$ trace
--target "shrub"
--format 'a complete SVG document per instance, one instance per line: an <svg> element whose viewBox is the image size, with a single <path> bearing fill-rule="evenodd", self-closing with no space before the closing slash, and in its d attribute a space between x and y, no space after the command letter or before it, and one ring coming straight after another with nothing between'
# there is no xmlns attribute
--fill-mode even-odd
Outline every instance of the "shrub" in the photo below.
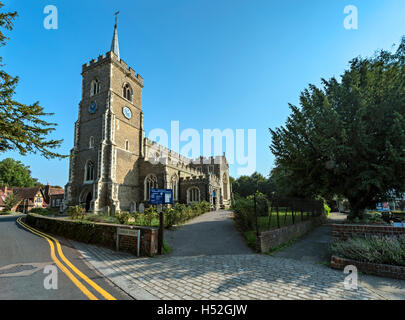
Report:
<svg viewBox="0 0 405 320"><path fill-rule="evenodd" d="M269 211L269 203L265 195L259 192L256 192L256 211L258 216L267 216ZM252 201L254 206L254 195L251 195L247 197L247 199Z"/></svg>
<svg viewBox="0 0 405 320"><path fill-rule="evenodd" d="M192 203L191 206L192 216L194 217L201 214L202 213L201 210L199 203Z"/></svg>
<svg viewBox="0 0 405 320"><path fill-rule="evenodd" d="M255 225L254 200L252 199L239 198L234 201L231 208L234 213L234 218L236 224L240 230L245 231L253 230Z"/></svg>
<svg viewBox="0 0 405 320"><path fill-rule="evenodd" d="M252 230L250 231L248 231L244 232L244 235L247 241L248 246L254 249L256 249L256 231Z"/></svg>
<svg viewBox="0 0 405 320"><path fill-rule="evenodd" d="M325 200L323 205L324 209L324 210L326 214L326 216L330 216L331 209L326 202Z"/></svg>
<svg viewBox="0 0 405 320"><path fill-rule="evenodd" d="M78 205L74 206L70 206L68 209L68 213L71 219L76 220L74 219L79 219L79 218L83 219L85 214L85 209Z"/></svg>
<svg viewBox="0 0 405 320"><path fill-rule="evenodd" d="M405 266L405 236L398 237L382 236L370 236L365 238L357 237L351 238L346 241L336 241L331 246L331 250L334 255L345 258L362 262L403 266Z"/></svg>
<svg viewBox="0 0 405 320"><path fill-rule="evenodd" d="M164 215L164 219L165 227L169 228L178 223L179 219L177 215L175 210L173 208L169 208L165 207L163 210Z"/></svg>
<svg viewBox="0 0 405 320"><path fill-rule="evenodd" d="M30 212L33 213L45 216L53 215L54 213L54 211L49 210L45 208L39 207L37 207L32 209L31 208Z"/></svg>
<svg viewBox="0 0 405 320"><path fill-rule="evenodd" d="M143 218L146 223L147 226L151 226L154 218L159 218L159 216L154 207L151 206L145 210Z"/></svg>
<svg viewBox="0 0 405 320"><path fill-rule="evenodd" d="M211 208L211 206L209 202L204 200L205 201L203 201L199 204L201 209L202 213L209 212Z"/></svg>
<svg viewBox="0 0 405 320"><path fill-rule="evenodd" d="M129 219L131 218L131 216L128 212L122 211L120 212L118 212L115 216L117 220L118 220L120 224L127 224Z"/></svg>
<svg viewBox="0 0 405 320"><path fill-rule="evenodd" d="M118 224L119 222L117 218L113 216L109 216L94 214L87 214L84 219L87 221L94 222L109 223Z"/></svg>
<svg viewBox="0 0 405 320"><path fill-rule="evenodd" d="M362 218L360 219L357 217L353 219L354 218L348 218L346 222L348 223L355 224L387 224L391 219L391 214L388 212L369 212L364 214Z"/></svg>
<svg viewBox="0 0 405 320"><path fill-rule="evenodd" d="M4 202L6 209L10 211L13 207L14 207L21 201L19 197L12 192L10 192L5 199Z"/></svg>

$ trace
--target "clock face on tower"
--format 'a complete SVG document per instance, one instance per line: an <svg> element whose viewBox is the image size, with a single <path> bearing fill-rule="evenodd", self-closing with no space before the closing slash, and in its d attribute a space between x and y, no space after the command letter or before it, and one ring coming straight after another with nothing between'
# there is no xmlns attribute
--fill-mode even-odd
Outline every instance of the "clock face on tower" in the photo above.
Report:
<svg viewBox="0 0 405 320"><path fill-rule="evenodd" d="M123 107L123 112L124 116L128 119L131 119L132 115L132 114L131 110L127 107L125 107L127 106Z"/></svg>
<svg viewBox="0 0 405 320"><path fill-rule="evenodd" d="M89 113L94 114L96 112L97 108L97 104L94 100L93 103L92 101L89 107Z"/></svg>

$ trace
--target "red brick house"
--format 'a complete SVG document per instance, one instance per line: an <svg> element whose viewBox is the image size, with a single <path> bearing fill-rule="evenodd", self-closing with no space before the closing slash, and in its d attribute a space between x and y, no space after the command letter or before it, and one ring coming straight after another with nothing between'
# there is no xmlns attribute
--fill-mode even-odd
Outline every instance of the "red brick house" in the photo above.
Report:
<svg viewBox="0 0 405 320"><path fill-rule="evenodd" d="M48 185L42 189L41 187L25 188L20 188L16 187L10 188L6 187L0 188L0 211L5 209L5 200L9 193L13 192L16 196L20 198L20 202L10 211L16 212L15 211L27 213L33 208L40 207L40 208L59 209L62 203L64 196L64 189L51 187Z"/></svg>
<svg viewBox="0 0 405 320"><path fill-rule="evenodd" d="M16 211L24 213L28 213L31 209L39 207L42 208L47 208L48 204L46 203L44 194L43 190L39 187L35 187L31 188L12 188L13 193L21 199L19 204L17 206Z"/></svg>
<svg viewBox="0 0 405 320"><path fill-rule="evenodd" d="M45 202L48 204L48 208L53 209L59 209L62 203L64 196L64 189L60 188L50 187L49 184L45 186L44 191Z"/></svg>

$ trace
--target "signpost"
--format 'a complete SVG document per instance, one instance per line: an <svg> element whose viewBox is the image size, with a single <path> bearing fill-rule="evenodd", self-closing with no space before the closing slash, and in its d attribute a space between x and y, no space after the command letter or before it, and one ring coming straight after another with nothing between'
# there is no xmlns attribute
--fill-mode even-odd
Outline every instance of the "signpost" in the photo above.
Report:
<svg viewBox="0 0 405 320"><path fill-rule="evenodd" d="M149 203L153 205L158 205L173 204L173 193L171 189L152 189L151 187L150 192L150 198ZM163 233L164 223L163 210L160 210L159 217L159 224L158 245L158 254L162 254L163 240Z"/></svg>

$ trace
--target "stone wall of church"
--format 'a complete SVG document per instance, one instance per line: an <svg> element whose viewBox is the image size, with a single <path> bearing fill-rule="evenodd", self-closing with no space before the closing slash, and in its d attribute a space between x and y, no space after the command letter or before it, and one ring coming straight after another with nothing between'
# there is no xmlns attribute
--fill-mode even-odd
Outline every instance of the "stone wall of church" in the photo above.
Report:
<svg viewBox="0 0 405 320"><path fill-rule="evenodd" d="M208 179L204 177L188 177L184 178L180 178L180 190L179 194L181 203L187 203L188 198L187 193L189 189L193 187L197 187L199 189L200 193L200 201L206 201L210 202L209 187Z"/></svg>
<svg viewBox="0 0 405 320"><path fill-rule="evenodd" d="M171 188L172 177L178 177L178 201L187 203L187 190L194 186L200 189L201 200L212 201L212 190L217 196L217 201L222 201L223 187L230 187L230 182L224 184L224 178L229 179L229 167L224 157L218 157L225 161L216 161L212 158L206 163L199 165L194 165L191 160L148 139L143 139L142 116L142 95L143 81L142 77L129 67L112 52L108 53L83 65L82 70L82 100L79 105L79 114L75 134L75 146L72 151L71 168L71 180L66 187L71 197L69 205L82 204L85 200L87 194L92 191L95 211L110 211L106 208L129 211L134 208L138 209L140 203L149 204L145 200L144 180L150 173L157 177L157 188ZM94 165L94 182L85 182L86 164L90 160ZM100 87L100 92L94 95L90 95L91 83L94 79L98 80ZM129 84L132 91L132 97L131 101L124 98L123 93L124 84ZM128 107L131 111L131 117L127 118L123 112L124 107ZM94 113L89 113L89 107L94 102L98 105ZM94 139L93 148L90 147L90 136ZM230 189L228 193L230 199Z"/></svg>

